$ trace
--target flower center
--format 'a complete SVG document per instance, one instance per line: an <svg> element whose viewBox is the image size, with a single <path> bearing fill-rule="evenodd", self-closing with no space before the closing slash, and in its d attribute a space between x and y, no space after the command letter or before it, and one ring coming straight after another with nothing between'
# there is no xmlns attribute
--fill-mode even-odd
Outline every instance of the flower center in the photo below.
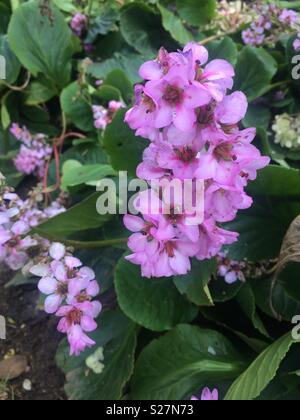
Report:
<svg viewBox="0 0 300 420"><path fill-rule="evenodd" d="M217 146L214 151L214 157L215 155L216 159L221 160L230 161L238 159L232 154L233 148L232 144L224 142Z"/></svg>
<svg viewBox="0 0 300 420"><path fill-rule="evenodd" d="M195 159L197 155L197 154L193 149L188 146L183 146L185 147L175 149L175 152L177 156L179 159L180 160L185 163L189 163Z"/></svg>
<svg viewBox="0 0 300 420"><path fill-rule="evenodd" d="M150 97L143 93L142 96L142 101L143 105L147 108L146 112L149 113L155 112L156 106L154 102Z"/></svg>
<svg viewBox="0 0 300 420"><path fill-rule="evenodd" d="M214 122L214 112L216 107L216 103L214 101L213 103L201 108L199 108L198 112L198 116L197 120L200 125L204 125L211 124Z"/></svg>
<svg viewBox="0 0 300 420"><path fill-rule="evenodd" d="M169 258L174 258L175 254L174 251L175 247L173 242L167 242L165 245L165 251L166 251Z"/></svg>
<svg viewBox="0 0 300 420"><path fill-rule="evenodd" d="M183 90L174 86L168 85L165 90L163 97L164 100L174 106L179 104L182 102L183 98Z"/></svg>
<svg viewBox="0 0 300 420"><path fill-rule="evenodd" d="M71 310L67 316L67 319L70 325L76 324L80 324L82 315L82 312L78 309L74 308L72 311Z"/></svg>
<svg viewBox="0 0 300 420"><path fill-rule="evenodd" d="M61 296L65 296L68 292L68 288L67 283L61 283L63 282L59 283L58 287L57 288L57 294Z"/></svg>

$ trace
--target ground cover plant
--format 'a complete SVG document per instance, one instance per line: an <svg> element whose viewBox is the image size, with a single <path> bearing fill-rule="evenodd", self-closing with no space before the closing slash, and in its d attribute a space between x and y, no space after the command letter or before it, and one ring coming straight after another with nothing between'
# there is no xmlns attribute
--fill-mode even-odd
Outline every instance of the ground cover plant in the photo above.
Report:
<svg viewBox="0 0 300 420"><path fill-rule="evenodd" d="M0 189L0 400L12 399L135 400L296 400L300 398L299 359L300 288L298 282L300 255L299 217L300 213L300 1L152 0L127 1L59 0L0 0ZM43 374L35 361L46 360ZM44 375L54 376L44 384ZM14 309L17 301L21 312Z"/></svg>

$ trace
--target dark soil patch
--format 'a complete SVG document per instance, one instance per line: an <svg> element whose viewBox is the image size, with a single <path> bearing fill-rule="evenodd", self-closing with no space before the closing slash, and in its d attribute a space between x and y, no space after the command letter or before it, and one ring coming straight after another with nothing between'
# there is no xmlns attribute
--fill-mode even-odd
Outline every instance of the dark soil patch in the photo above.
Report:
<svg viewBox="0 0 300 420"><path fill-rule="evenodd" d="M39 293L34 285L21 286L16 288L5 289L5 285L11 277L11 273L4 273L0 271L0 314L6 318L7 324L7 340L0 340L0 361L7 355L14 354L27 357L28 363L28 370L17 379L9 382L6 390L7 394L7 399L26 400L64 400L66 397L63 389L64 383L64 376L55 363L55 355L58 344L62 337L56 330L57 320L53 317L49 317L42 311L38 309L38 305ZM23 388L23 384L25 380L31 381L32 391L26 391Z"/></svg>

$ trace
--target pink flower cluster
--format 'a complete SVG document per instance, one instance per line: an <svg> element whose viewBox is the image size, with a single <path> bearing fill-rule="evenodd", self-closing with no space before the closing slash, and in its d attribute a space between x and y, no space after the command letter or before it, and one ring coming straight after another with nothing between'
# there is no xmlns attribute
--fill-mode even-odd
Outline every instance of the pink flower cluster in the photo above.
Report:
<svg viewBox="0 0 300 420"><path fill-rule="evenodd" d="M94 124L96 129L104 130L111 123L113 118L118 110L122 108L124 108L124 104L122 102L118 101L110 101L107 109L104 107L100 105L95 105L92 107L94 116Z"/></svg>
<svg viewBox="0 0 300 420"><path fill-rule="evenodd" d="M259 46L266 44L274 45L284 33L292 33L299 28L299 15L295 10L283 9L274 4L267 5L259 3L254 6L254 9L257 14L257 19L252 22L249 28L242 32L243 42L248 45Z"/></svg>
<svg viewBox="0 0 300 420"><path fill-rule="evenodd" d="M271 160L267 157L262 157L258 149L251 144L257 134L255 129L239 130L238 124L244 117L247 111L247 100L244 94L238 91L228 94L233 85L234 69L229 63L223 60L214 60L208 63L208 53L205 48L195 43L190 43L180 52L170 54L162 47L156 60L145 63L140 70L140 75L146 80L145 84L136 86L136 105L126 113L126 121L136 134L147 138L152 142L145 151L143 161L139 166L137 172L138 177L148 182L178 179L183 183L187 179L193 182L202 181L205 186L204 221L199 224L191 224L190 220L191 214L184 212L177 214L178 202L168 202L171 209L168 215L163 210L166 204L160 191L157 199L160 210L157 215L145 204L149 195L154 195L151 190L141 193L135 204L135 208L141 213L142 217L130 215L125 216L125 225L133 234L127 243L133 253L126 259L142 267L142 275L146 277L160 277L186 274L191 268L190 258L195 257L200 260L208 259L217 255L224 245L231 244L237 240L239 234L222 229L219 224L234 220L239 209L248 209L252 204L252 199L244 192L248 182L256 179L258 170L268 165Z"/></svg>
<svg viewBox="0 0 300 420"><path fill-rule="evenodd" d="M81 37L83 33L86 29L88 24L88 17L81 13L76 13L72 18L70 25L72 30L76 36Z"/></svg>
<svg viewBox="0 0 300 420"><path fill-rule="evenodd" d="M297 37L294 42L293 45L294 48L296 52L300 52L300 31L297 35Z"/></svg>
<svg viewBox="0 0 300 420"><path fill-rule="evenodd" d="M246 266L246 262L242 261L238 261L230 260L224 252L222 252L217 256L218 270L218 275L224 278L227 284L233 284L238 281L245 282L246 280L244 273Z"/></svg>
<svg viewBox="0 0 300 420"><path fill-rule="evenodd" d="M214 389L212 392L209 388L205 388L203 391L200 399L195 396L192 396L191 400L195 400L200 401L198 400L205 401L218 401L219 399L219 393L217 389Z"/></svg>
<svg viewBox="0 0 300 420"><path fill-rule="evenodd" d="M58 202L54 202L50 207L40 211L35 201L30 198L24 201L15 194L9 191L4 193L0 200L0 263L4 263L12 270L17 271L24 268L30 259L29 254L31 249L40 247L43 248L44 244L43 240L29 235L31 228L35 227L41 223L65 210Z"/></svg>
<svg viewBox="0 0 300 420"><path fill-rule="evenodd" d="M78 356L82 352L96 343L85 333L97 330L97 324L95 320L101 312L101 303L92 299L100 293L98 282L95 279L95 274L93 270L87 267L83 267L82 262L76 258L60 243L53 243L50 247L47 255L36 265L31 268L30 272L35 275L41 278L38 286L40 291L47 296L45 303L45 311L49 314L54 314L61 319L58 325L58 331L67 335L70 346L70 354Z"/></svg>
<svg viewBox="0 0 300 420"><path fill-rule="evenodd" d="M17 170L21 173L28 175L33 174L41 178L43 177L45 172L46 162L50 160L52 155L52 149L47 142L45 135L39 134L32 136L29 131L25 127L21 128L18 124L14 123L11 128L11 132L16 138L22 142L20 150L14 162Z"/></svg>

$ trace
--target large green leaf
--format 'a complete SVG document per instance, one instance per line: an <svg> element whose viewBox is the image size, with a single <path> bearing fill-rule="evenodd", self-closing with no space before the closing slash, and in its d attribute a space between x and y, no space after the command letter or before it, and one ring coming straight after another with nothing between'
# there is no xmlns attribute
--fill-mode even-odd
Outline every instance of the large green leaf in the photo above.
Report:
<svg viewBox="0 0 300 420"><path fill-rule="evenodd" d="M298 197L300 200L300 171L296 169L281 167L277 165L271 165L258 172L257 180L253 183L249 183L248 192L252 195L254 194L259 195L265 195L279 197Z"/></svg>
<svg viewBox="0 0 300 420"><path fill-rule="evenodd" d="M178 400L189 398L192 393L197 393L202 388L214 382L233 379L244 369L243 359L225 337L214 331L201 329L195 326L180 325L162 337L154 341L143 350L137 362L132 382L132 389L131 396L136 400Z"/></svg>
<svg viewBox="0 0 300 420"><path fill-rule="evenodd" d="M113 286L115 269L116 265L118 261L121 257L125 250L119 250L115 248L107 248L100 251L97 249L80 250L76 255L83 263L84 265L89 267L93 269L95 273L100 286L100 294L102 295Z"/></svg>
<svg viewBox="0 0 300 420"><path fill-rule="evenodd" d="M126 110L119 110L111 124L107 128L104 134L103 145L107 154L108 154L110 163L115 170L124 171L128 171L131 176L136 176L136 169L138 165L142 160L142 154L147 144L146 140L136 136L124 121Z"/></svg>
<svg viewBox="0 0 300 420"><path fill-rule="evenodd" d="M272 116L271 112L269 108L263 105L259 104L250 104L246 115L243 121L243 124L245 128L255 127L257 128L261 128L267 130L269 127L271 120Z"/></svg>
<svg viewBox="0 0 300 420"><path fill-rule="evenodd" d="M3 2L1 2L0 5L0 34L6 34L8 25L9 24L10 14L10 9L8 5Z"/></svg>
<svg viewBox="0 0 300 420"><path fill-rule="evenodd" d="M236 68L236 73L234 89L237 90L242 90L247 96L250 102L265 93L270 86L272 79L277 71L277 64L273 57L263 48L257 48L250 46L248 46L243 48L238 57Z"/></svg>
<svg viewBox="0 0 300 420"><path fill-rule="evenodd" d="M169 43L168 34L162 27L160 16L154 13L150 7L145 4L134 2L125 7L121 13L120 28L124 38L128 44L141 54L156 54L157 50L162 46L163 42L167 48Z"/></svg>
<svg viewBox="0 0 300 420"><path fill-rule="evenodd" d="M278 319L290 322L295 314L300 314L300 303L295 299L286 291L289 289L284 281L284 271L279 276L275 283L273 276L267 278L255 280L251 283L255 296L257 306L265 313L269 316ZM293 276L292 280L297 282L297 277Z"/></svg>
<svg viewBox="0 0 300 420"><path fill-rule="evenodd" d="M171 34L173 38L181 44L184 45L191 41L192 41L193 37L192 33L187 30L181 20L171 11L159 4L158 3L158 7L161 13L164 28Z"/></svg>
<svg viewBox="0 0 300 420"><path fill-rule="evenodd" d="M209 23L214 17L216 12L216 7L217 3L216 0L201 0L201 2L198 0L176 0L176 7L180 15L189 25L198 26Z"/></svg>
<svg viewBox="0 0 300 420"><path fill-rule="evenodd" d="M116 174L110 165L100 164L87 165L83 165L77 161L71 160L66 162L63 166L62 189L66 190L70 187L72 187L84 184L94 186L92 185L97 185L99 181L107 177L112 176Z"/></svg>
<svg viewBox="0 0 300 420"><path fill-rule="evenodd" d="M119 16L117 10L113 8L108 7L103 9L99 15L93 20L89 27L88 33L85 42L89 43L93 43L96 39L98 35L105 35L112 30L116 28L115 24L117 21Z"/></svg>
<svg viewBox="0 0 300 420"><path fill-rule="evenodd" d="M140 271L140 267L136 266L122 258L119 262L116 268L115 279L115 285L119 304L124 313L131 319L137 323L151 330L158 331L163 331L168 330L180 323L192 321L197 316L197 309L180 295L173 283L172 279L165 278L155 279L149 279L141 277Z"/></svg>
<svg viewBox="0 0 300 420"><path fill-rule="evenodd" d="M179 276L174 278L174 282L179 291L187 297L190 301L197 305L202 306L209 306L213 305L212 298L209 291L208 284L211 279L212 275L216 273L216 260L209 260L201 262L193 259L192 266L192 270L185 276Z"/></svg>
<svg viewBox="0 0 300 420"><path fill-rule="evenodd" d="M126 103L130 103L131 100L133 95L133 87L127 76L124 71L123 71L119 69L116 69L112 71L112 72L108 74L105 80L105 85L108 85L113 87L117 89L121 94L123 99Z"/></svg>
<svg viewBox="0 0 300 420"><path fill-rule="evenodd" d="M229 258L236 260L241 260L246 258L253 262L272 259L277 257L279 253L283 239L288 228L294 219L300 212L300 202L293 203L283 198L275 198L272 201L270 196L264 197L257 197L253 206L250 210L241 211L235 220L227 225L228 230L237 231L240 235L238 241L229 247L228 246Z"/></svg>
<svg viewBox="0 0 300 420"><path fill-rule="evenodd" d="M68 119L75 125L80 129L86 131L92 131L94 128L94 124L92 108L87 102L83 95L84 93L77 82L74 82L67 87L62 91L61 98L61 104L62 108Z"/></svg>
<svg viewBox="0 0 300 420"><path fill-rule="evenodd" d="M63 87L68 83L70 78L72 49L71 44L71 32L63 16L55 6L50 2L46 2L43 8L38 0L34 0L23 4L14 12L9 27L8 33L10 46L15 54L23 65L35 76L39 73L43 74L54 82L58 86Z"/></svg>
<svg viewBox="0 0 300 420"><path fill-rule="evenodd" d="M234 383L229 390L226 396L226 400L253 400L257 398L267 386L275 377L282 361L283 361L291 347L295 342L292 337L291 332L277 341L265 350L251 365Z"/></svg>
<svg viewBox="0 0 300 420"><path fill-rule="evenodd" d="M46 84L41 81L33 81L24 92L26 105L32 106L42 104L48 101L54 97L57 93L53 88L53 87Z"/></svg>
<svg viewBox="0 0 300 420"><path fill-rule="evenodd" d="M67 382L65 388L66 392L70 399L75 400L122 400L124 388L131 376L133 371L134 361L134 356L136 345L137 327L131 322L118 310L116 311L103 313L99 318L99 329L91 336L96 342L96 346L85 352L80 357L68 357L68 346L66 342L61 345L57 355L57 362L67 375ZM100 369L97 373L87 367L89 357L97 354L102 355L103 350L103 354L98 363L96 357L96 367Z"/></svg>
<svg viewBox="0 0 300 420"><path fill-rule="evenodd" d="M38 226L38 227L34 230L42 236L49 237L57 240L66 238L73 234L86 230L99 228L109 221L111 219L111 215L98 215L96 207L98 198L100 197L100 193L95 193L65 212Z"/></svg>
<svg viewBox="0 0 300 420"><path fill-rule="evenodd" d="M148 57L144 54L142 55L130 52L131 53L116 53L113 57L102 62L98 62L91 64L87 67L87 72L92 76L98 79L105 79L110 73L116 69L123 70L126 75L130 80L132 84L142 81L139 76L138 71L140 67L143 63L151 58L153 59L153 53Z"/></svg>
<svg viewBox="0 0 300 420"><path fill-rule="evenodd" d="M253 324L256 329L263 335L269 338L270 337L261 319L256 310L255 296L253 291L249 283L246 283L241 289L238 294L236 299L245 314L250 320Z"/></svg>
<svg viewBox="0 0 300 420"><path fill-rule="evenodd" d="M225 37L223 40L210 42L207 46L207 48L209 52L209 58L210 60L219 59L223 59L228 61L232 64L235 65L237 60L238 55L238 51L237 46L234 42L230 37Z"/></svg>

